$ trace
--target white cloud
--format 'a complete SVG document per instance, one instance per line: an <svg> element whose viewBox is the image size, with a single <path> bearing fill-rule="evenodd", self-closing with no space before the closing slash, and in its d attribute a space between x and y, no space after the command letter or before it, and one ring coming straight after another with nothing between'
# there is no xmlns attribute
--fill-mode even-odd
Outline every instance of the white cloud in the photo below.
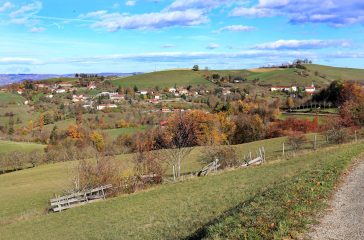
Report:
<svg viewBox="0 0 364 240"><path fill-rule="evenodd" d="M31 65L40 64L41 62L39 60L31 58L13 57L0 57L0 65L20 64L24 64Z"/></svg>
<svg viewBox="0 0 364 240"><path fill-rule="evenodd" d="M173 44L165 44L161 47L164 48L173 48L176 46Z"/></svg>
<svg viewBox="0 0 364 240"><path fill-rule="evenodd" d="M26 16L37 14L42 8L42 2L38 1L35 1L35 2L25 5L22 6L18 9L10 13L10 16L13 18L19 17L23 17L23 15L27 15Z"/></svg>
<svg viewBox="0 0 364 240"><path fill-rule="evenodd" d="M237 7L229 14L233 16L258 17L267 17L280 15L287 16L290 22L295 24L308 23L321 23L336 27L340 27L357 23L364 24L364 2L361 0L324 0L320 1L314 0L259 0L258 3L250 7Z"/></svg>
<svg viewBox="0 0 364 240"><path fill-rule="evenodd" d="M142 14L131 15L120 13L109 13L105 11L99 11L80 15L84 18L94 19L95 23L91 27L98 28L104 28L109 31L113 32L122 29L158 29L177 26L194 26L209 22L209 20L202 10L190 9L185 11L158 12Z"/></svg>
<svg viewBox="0 0 364 240"><path fill-rule="evenodd" d="M227 31L238 32L246 32L255 30L256 28L251 26L237 25L229 25L231 26L227 26L220 28L217 32Z"/></svg>
<svg viewBox="0 0 364 240"><path fill-rule="evenodd" d="M128 6L135 6L136 5L136 1L126 1L125 5Z"/></svg>
<svg viewBox="0 0 364 240"><path fill-rule="evenodd" d="M207 10L218 7L225 4L229 3L229 1L227 0L176 0L166 9L173 10L177 10L196 9L205 9Z"/></svg>
<svg viewBox="0 0 364 240"><path fill-rule="evenodd" d="M273 50L284 49L315 49L331 47L347 47L351 46L349 41L341 40L278 40L278 41L260 44L255 46L254 48L257 49Z"/></svg>
<svg viewBox="0 0 364 240"><path fill-rule="evenodd" d="M0 7L0 13L3 12L4 12L12 8L13 6L14 5L10 2L6 2L1 6Z"/></svg>
<svg viewBox="0 0 364 240"><path fill-rule="evenodd" d="M30 32L35 33L40 33L45 31L46 29L47 28L39 27L34 27L30 29Z"/></svg>
<svg viewBox="0 0 364 240"><path fill-rule="evenodd" d="M216 49L220 47L220 45L215 43L211 43L205 48L210 49Z"/></svg>

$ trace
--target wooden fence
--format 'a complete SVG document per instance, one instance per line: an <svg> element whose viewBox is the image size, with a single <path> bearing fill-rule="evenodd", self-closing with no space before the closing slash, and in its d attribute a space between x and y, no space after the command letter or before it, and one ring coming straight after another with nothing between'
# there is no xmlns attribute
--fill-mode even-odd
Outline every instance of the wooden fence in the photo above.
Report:
<svg viewBox="0 0 364 240"><path fill-rule="evenodd" d="M94 189L88 190L83 192L79 192L64 196L56 198L50 200L51 208L52 212L58 212L74 207L99 200L105 199L106 195L105 191L113 187L110 183L109 185L102 186Z"/></svg>

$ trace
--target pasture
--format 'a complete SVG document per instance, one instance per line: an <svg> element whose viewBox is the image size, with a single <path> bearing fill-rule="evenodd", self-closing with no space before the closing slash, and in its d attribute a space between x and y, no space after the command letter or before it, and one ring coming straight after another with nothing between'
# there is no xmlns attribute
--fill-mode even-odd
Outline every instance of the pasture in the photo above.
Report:
<svg viewBox="0 0 364 240"><path fill-rule="evenodd" d="M265 189L274 188L278 196L284 196L291 193L281 183L288 182L292 179L304 177L309 173L314 173L320 170L327 170L328 166L335 170L330 177L330 184L325 185L326 193L331 191L334 183L342 171L346 168L353 158L362 152L363 144L346 144L346 145L296 156L288 160L272 161L259 167L229 171L202 178L194 179L174 184L165 184L136 194L121 196L101 202L87 205L69 210L58 214L46 214L45 209L48 201L51 196L67 186L70 182L69 176L75 163L62 163L44 166L0 176L0 189L4 194L0 194L0 214L1 221L0 235L4 239L121 239L166 239L187 238L206 228L205 233L210 229L214 230L211 234L235 233L240 230L234 223L239 223L234 211L236 206L251 206L243 204L258 196L269 201L271 195L260 195L261 191ZM278 211L280 215L279 220L286 220L286 226L292 220L287 210L268 204L269 208L261 209L263 215ZM296 209L297 214L301 212L310 213L317 210L317 205L314 209L303 201L299 206L302 210ZM257 221L255 236L260 236L260 226L264 230L266 223L263 218L262 226ZM222 231L219 227L225 227L231 218L230 231ZM300 217L307 222L309 214ZM249 215L245 217L257 218L257 215ZM216 220L221 221L220 225L214 225ZM276 226L281 226L279 221Z"/></svg>

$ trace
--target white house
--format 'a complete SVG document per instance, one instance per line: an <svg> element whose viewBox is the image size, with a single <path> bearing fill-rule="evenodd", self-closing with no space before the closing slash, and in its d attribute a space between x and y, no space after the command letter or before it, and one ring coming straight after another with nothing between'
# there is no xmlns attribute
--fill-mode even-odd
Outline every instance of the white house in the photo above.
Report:
<svg viewBox="0 0 364 240"><path fill-rule="evenodd" d="M64 89L58 89L57 88L56 93L65 93L67 91Z"/></svg>
<svg viewBox="0 0 364 240"><path fill-rule="evenodd" d="M283 91L292 92L296 92L298 91L298 87L296 86L272 86L271 89L272 92L277 91Z"/></svg>
<svg viewBox="0 0 364 240"><path fill-rule="evenodd" d="M113 104L102 104L97 106L97 110L102 110L110 108L117 108L117 105Z"/></svg>
<svg viewBox="0 0 364 240"><path fill-rule="evenodd" d="M177 91L176 88L169 88L168 92L169 91L171 93L175 93Z"/></svg>
<svg viewBox="0 0 364 240"><path fill-rule="evenodd" d="M110 96L110 100L117 102L119 102L125 99L124 95L122 95L117 93L115 94L111 94Z"/></svg>
<svg viewBox="0 0 364 240"><path fill-rule="evenodd" d="M316 90L316 89L313 83L312 84L312 85L308 87L305 87L305 92L309 94L314 94Z"/></svg>

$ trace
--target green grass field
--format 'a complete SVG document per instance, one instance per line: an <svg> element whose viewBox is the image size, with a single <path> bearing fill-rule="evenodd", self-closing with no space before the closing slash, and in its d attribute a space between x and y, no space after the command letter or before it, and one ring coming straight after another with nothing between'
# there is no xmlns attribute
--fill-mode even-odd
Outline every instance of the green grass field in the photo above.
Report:
<svg viewBox="0 0 364 240"><path fill-rule="evenodd" d="M173 87L176 85L180 87L186 87L189 85L195 86L200 85L211 85L211 83L203 78L202 72L195 72L191 70L171 70L169 71L164 71L141 74L123 78L119 78L113 81L114 85L125 87L131 87L136 86L141 89L146 88L153 88L157 86L161 88L168 87Z"/></svg>
<svg viewBox="0 0 364 240"><path fill-rule="evenodd" d="M250 71L248 70L210 70L207 72L203 70L196 72L189 70L170 70L143 74L122 78L118 78L112 82L117 86L128 87L136 86L139 88L154 88L155 86L164 87L182 86L211 85L211 83L203 78L203 75L207 73L210 75L217 73L224 77L229 75L246 77L247 81L238 85L244 86L253 84L253 80L258 79L260 84L275 85L297 85L302 87L310 85L313 81L318 86L326 86L335 80L351 80L364 81L364 69L357 69L339 68L320 65L310 64L311 65L306 65L308 70L307 72L308 76L302 76L296 73L301 70L291 69L275 69L267 71L259 70Z"/></svg>
<svg viewBox="0 0 364 240"><path fill-rule="evenodd" d="M344 81L345 80L352 80L360 82L364 82L364 69L343 68L326 66L320 65L313 64L309 65L306 65L308 69L312 72L316 71L326 76L326 77L329 81L340 80Z"/></svg>
<svg viewBox="0 0 364 240"><path fill-rule="evenodd" d="M112 139L114 140L115 139L120 135L130 135L139 132L144 131L146 129L145 126L140 126L142 127L133 127L125 128L111 129L103 130L104 133Z"/></svg>
<svg viewBox="0 0 364 240"><path fill-rule="evenodd" d="M200 229L213 229L205 237L216 236L223 236L215 239L225 239L223 234L235 233L240 230L236 225L240 220L235 213L236 207L257 197L262 197L258 201L270 200L270 194L258 195L265 189L274 188L277 196L291 196L284 183L291 180L306 176L308 172L326 171L327 166L331 166L335 170L330 170L336 178L330 178L330 185L324 185L328 190L332 188L334 181L350 162L352 158L362 152L363 144L348 144L331 149L321 150L287 160L269 162L263 166L224 172L219 174L174 184L167 184L134 194L111 199L101 202L87 205L56 214L46 214L45 209L48 201L52 194L68 186L67 180L72 173L71 163L60 163L17 172L0 176L0 189L4 194L0 194L0 234L2 239L174 239L187 238L194 235ZM256 216L254 212L248 212L247 220L254 221L255 236L266 228L266 222L262 220L262 226L254 219L272 213L277 214L277 226L290 226L288 211L268 202L266 208L260 209L262 215ZM297 207L303 208L303 212L318 210L302 204ZM282 225L281 220L287 220L286 225ZM218 219L222 224L213 225ZM302 215L300 220L305 220L306 216ZM302 209L297 209L293 211L299 213Z"/></svg>
<svg viewBox="0 0 364 240"><path fill-rule="evenodd" d="M34 143L16 142L10 141L6 141L0 140L0 154L3 153L13 152L17 151L22 152L30 152L44 149L44 145ZM1 160L1 156L0 158Z"/></svg>
<svg viewBox="0 0 364 240"><path fill-rule="evenodd" d="M0 92L0 125L5 126L9 123L9 117L5 116L5 114L9 113L13 113L14 115L14 121L16 126L26 126L30 120L38 119L36 118L40 115L39 114L23 103L27 100L21 96L16 94L5 92ZM17 119L19 119L20 123L17 123Z"/></svg>

